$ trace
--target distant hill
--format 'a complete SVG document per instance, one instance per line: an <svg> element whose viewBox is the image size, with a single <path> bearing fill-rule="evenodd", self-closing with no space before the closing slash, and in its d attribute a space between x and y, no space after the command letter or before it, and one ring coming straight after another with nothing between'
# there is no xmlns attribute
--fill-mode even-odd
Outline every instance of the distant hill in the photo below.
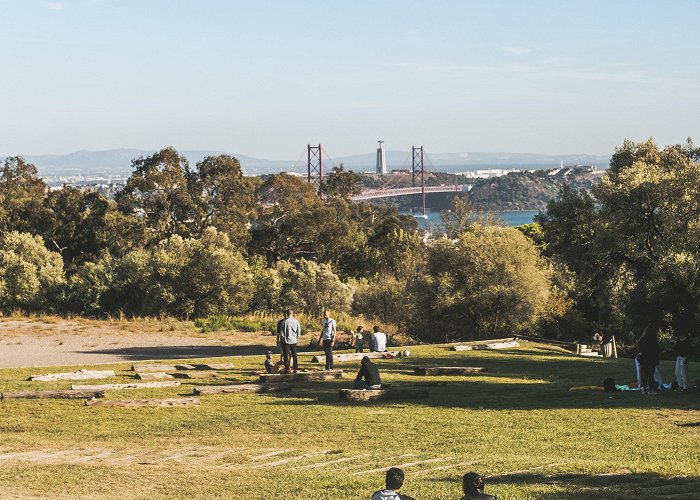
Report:
<svg viewBox="0 0 700 500"><path fill-rule="evenodd" d="M602 168L607 168L610 155L587 155L583 154L549 155L522 153L477 152L463 153L426 153L424 164L427 170L454 171L494 167L499 168L541 169L558 167L562 161L567 165L592 165ZM83 150L64 155L25 155L26 160L37 166L41 176L96 175L127 175L131 173L131 160L140 156L152 155L156 150L124 149L114 149L103 151L91 151ZM276 173L282 171L305 171L305 157L298 161L260 159L236 153L228 153L239 159L245 173L250 175ZM335 158L329 163L325 163L328 169L341 163L348 169L359 171L374 171L376 152L362 154ZM411 168L411 153L407 151L387 151L387 162L389 170ZM224 154L220 151L191 150L181 152L193 165L206 156Z"/></svg>
<svg viewBox="0 0 700 500"><path fill-rule="evenodd" d="M26 155L25 160L36 165L41 176L96 175L128 175L132 172L131 161L141 156L148 156L153 154L156 150L124 149L115 149L102 151L91 151L83 150L64 155ZM281 171L290 168L293 162L259 159L233 153L227 153L236 157L241 163L245 172L252 174ZM195 150L191 151L180 151L192 165L207 156L227 154L219 151Z"/></svg>
<svg viewBox="0 0 700 500"><path fill-rule="evenodd" d="M442 171L458 171L492 167L497 168L543 169L557 168L562 161L565 165L589 165L607 169L611 155L566 154L562 155L550 155L523 153L484 152L446 153L432 153L426 150L424 160L425 169L435 170L437 166ZM333 159L336 164L342 162L346 169L352 169L362 171L368 170L373 171L376 163L376 152L366 154L356 155ZM411 151L386 151L388 170L410 168L412 164Z"/></svg>

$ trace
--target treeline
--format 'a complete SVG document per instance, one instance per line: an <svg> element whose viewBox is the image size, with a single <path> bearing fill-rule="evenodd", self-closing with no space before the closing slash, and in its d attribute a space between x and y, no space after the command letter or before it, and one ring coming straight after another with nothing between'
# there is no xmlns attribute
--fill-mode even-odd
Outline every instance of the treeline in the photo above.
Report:
<svg viewBox="0 0 700 500"><path fill-rule="evenodd" d="M698 282L696 208L700 177L694 178L698 152L689 145L658 150L655 145L626 143L613 158L610 172L592 194L565 189L537 224L518 230L495 225L476 216L465 199L458 196L444 218L445 236L428 240L417 228L415 220L385 207L348 201L358 188L358 175L338 168L326 181L323 198L305 180L281 173L264 179L244 177L237 159L227 156L209 157L192 166L171 147L132 162L133 172L124 189L112 201L97 193L68 187L50 191L33 166L16 157L5 160L0 179L0 310L83 315L95 317L117 314L200 318L258 311L276 313L287 306L316 316L324 309L358 314L394 325L421 341L463 340L523 332L566 337L589 336L594 328L625 332L638 327L652 309L697 325ZM656 196L653 207L640 192Z"/></svg>
<svg viewBox="0 0 700 500"><path fill-rule="evenodd" d="M541 228L540 240L545 255L564 266L570 277L570 295L575 304L578 322L585 324L592 322L601 328L630 340L638 337L647 325L660 330L662 339L671 340L671 333L688 333L697 337L700 330L700 162L700 150L688 139L687 143L660 148L651 140L641 143L627 141L612 156L609 170L599 183L588 190L575 190L565 186L557 198L548 205L546 213L537 218Z"/></svg>

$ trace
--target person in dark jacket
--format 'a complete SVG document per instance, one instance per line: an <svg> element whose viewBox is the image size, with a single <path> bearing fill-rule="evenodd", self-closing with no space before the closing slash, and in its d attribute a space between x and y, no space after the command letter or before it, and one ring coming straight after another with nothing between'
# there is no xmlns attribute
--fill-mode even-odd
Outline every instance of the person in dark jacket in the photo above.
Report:
<svg viewBox="0 0 700 500"><path fill-rule="evenodd" d="M656 325L648 325L639 341L639 359L641 367L641 381L642 383L641 390L643 394L657 394L653 384L656 367L659 363L659 349Z"/></svg>
<svg viewBox="0 0 700 500"><path fill-rule="evenodd" d="M460 500L497 500L496 496L486 494L483 492L484 486L483 478L477 472L469 472L463 476L462 486L464 495Z"/></svg>
<svg viewBox="0 0 700 500"><path fill-rule="evenodd" d="M272 351L267 351L266 356L266 358L264 364L266 371L266 373L270 374L274 373L274 364L272 360Z"/></svg>
<svg viewBox="0 0 700 500"><path fill-rule="evenodd" d="M686 333L678 338L674 348L674 353L676 356L676 363L675 374L678 385L678 390L682 392L688 390L688 383L686 369L689 359L692 354L692 348L689 336Z"/></svg>
<svg viewBox="0 0 700 500"><path fill-rule="evenodd" d="M381 389L381 381L378 368L377 368L376 364L372 363L368 356L364 356L361 361L361 367L354 382L353 387L355 389Z"/></svg>

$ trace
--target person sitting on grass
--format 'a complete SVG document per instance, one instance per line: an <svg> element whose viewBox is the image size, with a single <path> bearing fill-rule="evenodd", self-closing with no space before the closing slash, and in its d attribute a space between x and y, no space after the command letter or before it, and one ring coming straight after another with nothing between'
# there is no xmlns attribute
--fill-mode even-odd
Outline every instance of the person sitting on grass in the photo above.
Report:
<svg viewBox="0 0 700 500"><path fill-rule="evenodd" d="M463 476L463 481L462 486L464 495L460 500L497 500L496 496L486 494L483 492L484 486L484 480L477 472L469 472Z"/></svg>
<svg viewBox="0 0 700 500"><path fill-rule="evenodd" d="M403 485L404 481L404 472L400 469L392 466L386 473L386 489L377 491L372 495L371 500L415 500L414 498L409 496L400 494L399 491Z"/></svg>
<svg viewBox="0 0 700 500"><path fill-rule="evenodd" d="M372 363L368 356L364 356L361 361L361 367L354 382L353 387L355 389L371 389L376 390L381 388L381 381L378 368L376 364Z"/></svg>
<svg viewBox="0 0 700 500"><path fill-rule="evenodd" d="M266 358L264 364L266 372L266 373L270 374L275 373L274 370L274 364L272 360L272 351L267 351L266 356Z"/></svg>

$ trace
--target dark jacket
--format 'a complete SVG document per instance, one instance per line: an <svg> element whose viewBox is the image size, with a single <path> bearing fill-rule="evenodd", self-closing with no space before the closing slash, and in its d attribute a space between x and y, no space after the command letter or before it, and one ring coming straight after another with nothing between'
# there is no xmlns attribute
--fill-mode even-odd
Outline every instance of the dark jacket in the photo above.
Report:
<svg viewBox="0 0 700 500"><path fill-rule="evenodd" d="M678 339L674 347L674 353L676 356L689 357L692 355L692 348L689 336L686 339Z"/></svg>
<svg viewBox="0 0 700 500"><path fill-rule="evenodd" d="M641 355L640 362L648 366L656 366L659 362L659 351L658 340L655 332L648 330L641 338L639 342L639 351Z"/></svg>
<svg viewBox="0 0 700 500"><path fill-rule="evenodd" d="M381 381L377 365L369 361L362 365L357 375L356 380L359 381L364 379L368 386L372 386L377 385L381 385Z"/></svg>

